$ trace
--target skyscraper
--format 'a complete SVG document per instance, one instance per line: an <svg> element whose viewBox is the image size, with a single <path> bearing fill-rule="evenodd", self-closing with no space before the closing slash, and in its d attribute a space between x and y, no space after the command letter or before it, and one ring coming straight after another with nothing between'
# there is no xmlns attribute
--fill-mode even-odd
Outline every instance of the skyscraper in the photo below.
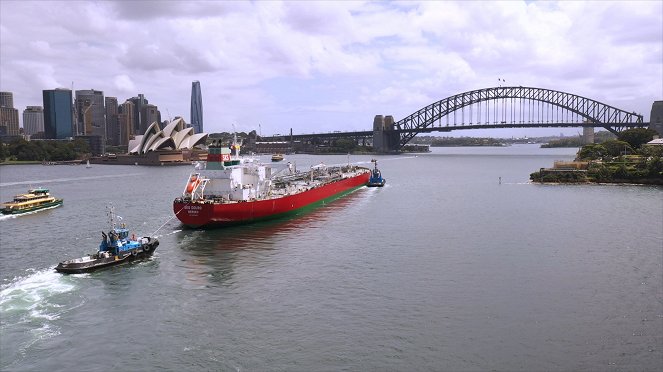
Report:
<svg viewBox="0 0 663 372"><path fill-rule="evenodd" d="M44 119L43 110L41 106L27 106L23 113L23 122L24 134L29 135L34 135L41 132L44 133Z"/></svg>
<svg viewBox="0 0 663 372"><path fill-rule="evenodd" d="M116 97L106 97L105 100L106 128L106 132L107 144L114 146L117 146L119 143L119 137L118 114L118 102Z"/></svg>
<svg viewBox="0 0 663 372"><path fill-rule="evenodd" d="M141 114L142 106L149 103L147 99L145 98L143 94L138 94L138 97L133 97L127 100L134 104L133 121L133 134L138 135L144 134L141 131ZM143 130L147 128L150 124L145 125Z"/></svg>
<svg viewBox="0 0 663 372"><path fill-rule="evenodd" d="M75 104L76 106L78 134L88 135L96 135L105 138L106 135L105 130L105 119L104 96L103 91L91 90L77 90L75 93L76 100ZM88 132L89 128L85 128L85 113L87 110L91 110L91 126L92 132Z"/></svg>
<svg viewBox="0 0 663 372"><path fill-rule="evenodd" d="M150 104L143 104L140 110L140 134L144 134L149 126L155 121L161 124L161 116L157 106Z"/></svg>
<svg viewBox="0 0 663 372"><path fill-rule="evenodd" d="M20 134L19 129L19 125L18 110L13 107L13 94L10 92L0 92L0 135L16 136Z"/></svg>
<svg viewBox="0 0 663 372"><path fill-rule="evenodd" d="M203 116L202 97L200 83L199 81L193 81L192 85L190 114L191 116L191 125L194 129L194 134L203 133Z"/></svg>
<svg viewBox="0 0 663 372"><path fill-rule="evenodd" d="M0 92L0 107L13 108L13 93L11 92Z"/></svg>
<svg viewBox="0 0 663 372"><path fill-rule="evenodd" d="M45 138L52 139L63 139L69 137L73 137L73 122L72 99L72 91L68 89L60 88L53 90L43 90L44 124Z"/></svg>
<svg viewBox="0 0 663 372"><path fill-rule="evenodd" d="M135 107L133 101L128 100L118 107L119 136L119 145L124 146L128 146L130 139L132 139L134 135L134 115Z"/></svg>

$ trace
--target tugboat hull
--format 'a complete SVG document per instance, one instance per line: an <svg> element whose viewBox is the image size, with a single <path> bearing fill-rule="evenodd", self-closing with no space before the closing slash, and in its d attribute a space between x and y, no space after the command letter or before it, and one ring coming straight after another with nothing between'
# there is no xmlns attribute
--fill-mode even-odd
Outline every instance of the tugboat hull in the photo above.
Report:
<svg viewBox="0 0 663 372"><path fill-rule="evenodd" d="M75 274L91 272L103 268L150 257L154 252L159 244L158 239L152 239L147 243L142 245L141 247L130 250L117 255L105 255L98 253L71 260L64 261L58 264L54 269L58 272L68 274Z"/></svg>

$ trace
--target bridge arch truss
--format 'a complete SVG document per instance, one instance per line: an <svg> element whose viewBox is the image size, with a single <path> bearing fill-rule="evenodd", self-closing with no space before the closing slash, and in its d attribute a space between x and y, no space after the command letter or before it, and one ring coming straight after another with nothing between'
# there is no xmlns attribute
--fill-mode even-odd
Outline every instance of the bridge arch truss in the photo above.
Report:
<svg viewBox="0 0 663 372"><path fill-rule="evenodd" d="M446 98L429 105L394 123L394 128L400 135L400 149L418 133L428 131L449 131L453 129L478 129L536 127L602 127L616 134L626 128L643 126L643 116L630 112L581 96L554 90L521 86L517 87L498 87L479 89L458 94ZM463 121L457 125L458 116ZM446 126L441 122L444 117L446 121ZM469 123L464 122L469 118Z"/></svg>

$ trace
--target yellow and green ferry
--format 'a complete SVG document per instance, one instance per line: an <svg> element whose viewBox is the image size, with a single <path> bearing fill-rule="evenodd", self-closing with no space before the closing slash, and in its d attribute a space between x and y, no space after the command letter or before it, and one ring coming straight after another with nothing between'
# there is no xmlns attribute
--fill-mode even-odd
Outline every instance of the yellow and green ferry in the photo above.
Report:
<svg viewBox="0 0 663 372"><path fill-rule="evenodd" d="M58 207L63 204L63 199L53 197L49 193L49 189L39 187L41 188L28 189L28 193L16 195L12 201L0 204L0 212L5 215L10 214L19 214Z"/></svg>

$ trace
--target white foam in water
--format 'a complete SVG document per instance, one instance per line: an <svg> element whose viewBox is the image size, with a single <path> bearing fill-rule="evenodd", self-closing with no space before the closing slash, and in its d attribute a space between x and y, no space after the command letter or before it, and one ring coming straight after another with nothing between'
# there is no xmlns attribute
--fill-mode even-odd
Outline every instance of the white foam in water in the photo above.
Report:
<svg viewBox="0 0 663 372"><path fill-rule="evenodd" d="M62 275L57 273L51 268L38 271L26 277L15 278L11 283L3 285L0 294L0 310L5 313L15 310L30 310L48 300L55 295L68 292L75 288L74 284L67 282Z"/></svg>
<svg viewBox="0 0 663 372"><path fill-rule="evenodd" d="M19 214L4 215L0 215L0 221L12 218L16 218L19 217L33 214L38 213L42 211L57 208L61 206L62 205L57 205L53 206L39 209L34 211L27 212Z"/></svg>
<svg viewBox="0 0 663 372"><path fill-rule="evenodd" d="M34 272L26 277L19 277L6 284L2 285L0 293L0 311L3 315L1 328L3 333L11 333L14 326L28 323L32 324L29 339L21 343L19 349L24 352L37 342L57 336L60 332L59 328L53 324L54 320L58 319L63 313L81 305L81 302L68 307L57 302L56 297L68 292L73 291L76 287L70 278L54 272L53 268L43 270Z"/></svg>
<svg viewBox="0 0 663 372"><path fill-rule="evenodd" d="M0 287L0 312L2 316L0 324L0 330L5 337L16 342L17 350L21 356L25 356L28 350L35 344L57 336L61 333L60 328L55 322L65 313L82 305L84 301L79 300L74 303L61 295L74 291L76 287L75 282L90 274L81 274L65 276L55 272L53 267L35 272L24 277L18 277ZM23 333L26 326L30 328L28 333Z"/></svg>

